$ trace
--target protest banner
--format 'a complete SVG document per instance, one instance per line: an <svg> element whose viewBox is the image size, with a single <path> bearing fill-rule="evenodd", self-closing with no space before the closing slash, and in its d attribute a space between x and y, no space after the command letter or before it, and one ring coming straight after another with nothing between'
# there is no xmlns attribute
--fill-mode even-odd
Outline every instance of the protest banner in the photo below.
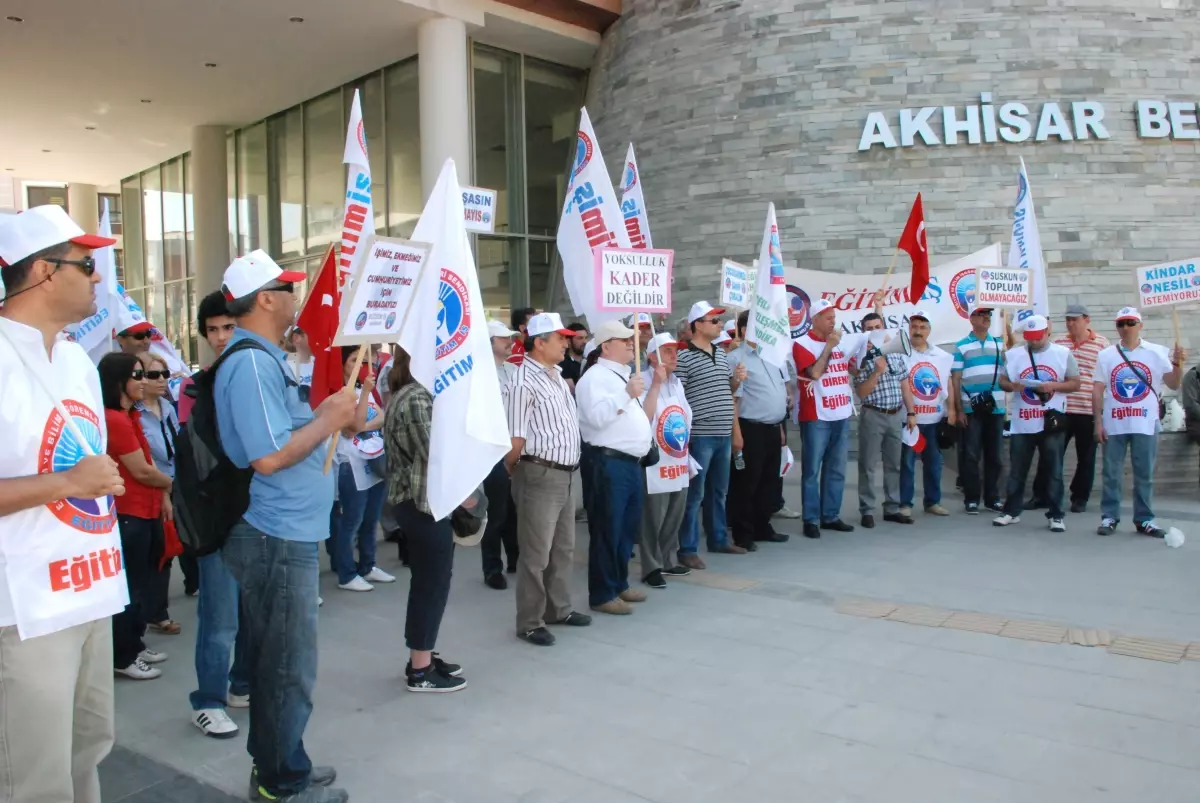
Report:
<svg viewBox="0 0 1200 803"><path fill-rule="evenodd" d="M1173 325L1176 345L1180 342L1179 319L1176 307L1181 304L1200 300L1200 274L1197 269L1200 258L1190 258L1185 260L1135 268L1135 279L1139 290L1141 307L1171 306Z"/></svg>
<svg viewBox="0 0 1200 803"><path fill-rule="evenodd" d="M774 204L769 202L757 264L762 266L756 277L753 315L749 316L745 337L747 341L756 344L763 359L773 365L783 367L791 357L792 347L790 332L790 311L780 239Z"/></svg>
<svg viewBox="0 0 1200 803"><path fill-rule="evenodd" d="M465 228L469 232L489 234L494 233L498 193L494 190L468 186L462 188L461 192L464 211L464 220Z"/></svg>
<svg viewBox="0 0 1200 803"><path fill-rule="evenodd" d="M621 189L621 210L631 247L638 249L653 249L652 241L639 170L637 164L632 143L630 143L627 153L625 168L622 174Z"/></svg>
<svg viewBox="0 0 1200 803"><path fill-rule="evenodd" d="M920 308L929 315L932 329L931 342L938 344L952 343L970 333L969 310L975 300L977 276L979 267L1001 267L1001 245L994 244L969 255L932 267L925 292L917 299L909 299L911 280L910 274L895 274L884 299L884 323L888 330L907 329L909 316ZM881 275L850 275L826 271L785 268L791 337L794 341L807 332L811 325L809 310L815 300L826 299L834 305L837 321L844 333L861 332L861 317L873 309L874 297L880 287ZM993 320L993 334L1003 335L999 317Z"/></svg>
<svg viewBox="0 0 1200 803"><path fill-rule="evenodd" d="M347 167L347 178L343 222L340 241L338 281L339 285L339 298L334 300L343 305L347 282L351 281L356 272L356 267L370 237L375 231L375 215L372 197L372 179L364 124L362 115L359 89L355 89L350 111L343 157L343 162Z"/></svg>
<svg viewBox="0 0 1200 803"><path fill-rule="evenodd" d="M366 241L363 259L357 262L358 268L352 280L339 329L333 343L335 347L350 345L365 345L395 342L400 334L414 295L414 285L432 248L429 244L373 235Z"/></svg>
<svg viewBox="0 0 1200 803"><path fill-rule="evenodd" d="M748 310L753 302L756 283L757 270L729 259L723 259L721 267L720 296L720 304L724 307L735 307Z"/></svg>
<svg viewBox="0 0 1200 803"><path fill-rule="evenodd" d="M976 303L981 306L1018 309L1033 307L1035 303L1033 271L1028 269L980 267L976 287Z"/></svg>
<svg viewBox="0 0 1200 803"><path fill-rule="evenodd" d="M1045 262L1040 239L1040 234L1026 168L1022 156L1018 178L1018 191L1014 209L1012 232L1006 267L1031 270L1033 277L1033 298L1029 305L1040 315L1049 315Z"/></svg>
<svg viewBox="0 0 1200 803"><path fill-rule="evenodd" d="M667 249L597 248L593 253L594 261L595 297L597 309L603 312L641 312L669 314L672 310L672 278L674 251ZM640 371L639 340L639 326L634 326L635 370Z"/></svg>

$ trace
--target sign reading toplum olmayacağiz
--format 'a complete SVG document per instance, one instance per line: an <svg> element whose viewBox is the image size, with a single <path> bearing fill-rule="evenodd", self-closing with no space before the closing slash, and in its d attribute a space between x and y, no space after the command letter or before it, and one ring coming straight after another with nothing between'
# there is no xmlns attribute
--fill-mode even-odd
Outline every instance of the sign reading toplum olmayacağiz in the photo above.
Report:
<svg viewBox="0 0 1200 803"><path fill-rule="evenodd" d="M964 106L933 106L900 109L894 118L889 112L874 111L867 115L857 150L866 151L877 145L887 149L910 147L919 142L927 146L1024 142L1105 140L1110 139L1104 103L1092 100L1038 102L1041 108L1019 101L994 103L992 93L981 93L979 104ZM1200 140L1200 121L1197 102L1144 99L1135 102L1132 111L1136 118L1138 137Z"/></svg>

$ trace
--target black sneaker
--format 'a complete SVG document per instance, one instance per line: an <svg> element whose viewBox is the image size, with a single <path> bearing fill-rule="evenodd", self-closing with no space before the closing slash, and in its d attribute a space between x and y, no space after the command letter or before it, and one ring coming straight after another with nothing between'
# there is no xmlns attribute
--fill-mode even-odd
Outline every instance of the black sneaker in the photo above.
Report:
<svg viewBox="0 0 1200 803"><path fill-rule="evenodd" d="M549 624L582 627L589 626L592 622L592 616L584 614L572 610L567 616L560 620L549 622Z"/></svg>
<svg viewBox="0 0 1200 803"><path fill-rule="evenodd" d="M965 511L967 515L979 515L979 504L976 502L966 502L965 505Z"/></svg>
<svg viewBox="0 0 1200 803"><path fill-rule="evenodd" d="M502 573L496 572L485 575L485 584L490 588L497 590L503 590L507 589L508 585L506 578Z"/></svg>
<svg viewBox="0 0 1200 803"><path fill-rule="evenodd" d="M806 538L813 539L820 539L821 537L820 529L817 523L813 522L805 522L803 525L803 534Z"/></svg>
<svg viewBox="0 0 1200 803"><path fill-rule="evenodd" d="M690 569L682 565L678 565L673 567L662 570L663 575L667 577L681 577L688 576L692 573Z"/></svg>
<svg viewBox="0 0 1200 803"><path fill-rule="evenodd" d="M1153 520L1149 520L1137 525L1136 529L1138 533L1147 536L1157 538L1165 538L1166 531L1159 528Z"/></svg>
<svg viewBox="0 0 1200 803"><path fill-rule="evenodd" d="M311 799L317 801L326 800L330 801L347 800L348 797L339 798L338 794L347 795L343 790L326 790L336 779L337 775L336 770L329 766L312 766L310 773L310 788L305 792L313 792ZM253 801L262 800L294 801L308 800L297 795L282 796L272 794L259 785L257 766L252 766L249 788L249 799ZM322 798L315 790L326 791L332 795Z"/></svg>
<svg viewBox="0 0 1200 803"><path fill-rule="evenodd" d="M555 636L544 627L540 627L518 633L518 637L521 639L538 646L552 646L555 642Z"/></svg>
<svg viewBox="0 0 1200 803"><path fill-rule="evenodd" d="M467 687L467 681L460 677L452 677L441 672L434 663L421 670L413 671L410 667L407 673L407 688L408 692L429 693L448 693L458 691Z"/></svg>
<svg viewBox="0 0 1200 803"><path fill-rule="evenodd" d="M883 517L885 521L908 525L914 524L914 520L912 516L897 512L895 513L885 513Z"/></svg>
<svg viewBox="0 0 1200 803"><path fill-rule="evenodd" d="M667 584L662 571L657 569L647 574L643 580L644 584L654 589L665 589Z"/></svg>
<svg viewBox="0 0 1200 803"><path fill-rule="evenodd" d="M1110 518L1102 518L1100 525L1097 529L1096 534L1102 536L1110 536L1114 533L1118 520Z"/></svg>
<svg viewBox="0 0 1200 803"><path fill-rule="evenodd" d="M875 527L875 520L873 514L865 514L861 516L860 525L865 528L870 529Z"/></svg>
<svg viewBox="0 0 1200 803"><path fill-rule="evenodd" d="M452 677L460 677L463 671L462 666L447 662L440 658L439 653L433 652L433 664L436 669L446 675ZM406 674L411 674L412 670L411 661L406 664Z"/></svg>
<svg viewBox="0 0 1200 803"><path fill-rule="evenodd" d="M994 502L987 505L990 509L998 513L1004 514L1005 509L1005 505L1003 501L999 500Z"/></svg>
<svg viewBox="0 0 1200 803"><path fill-rule="evenodd" d="M851 525L845 523L839 517L833 520L820 522L820 528L823 529L841 532L853 532L855 528Z"/></svg>

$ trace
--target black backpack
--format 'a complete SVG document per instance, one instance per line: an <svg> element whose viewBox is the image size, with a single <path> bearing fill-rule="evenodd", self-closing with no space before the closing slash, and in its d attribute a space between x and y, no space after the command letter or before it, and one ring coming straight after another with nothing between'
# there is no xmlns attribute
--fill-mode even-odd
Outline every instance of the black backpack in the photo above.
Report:
<svg viewBox="0 0 1200 803"><path fill-rule="evenodd" d="M216 373L227 358L236 352L248 349L267 350L255 340L246 338L230 346L209 368L194 375L192 384L184 392L195 401L188 419L179 431L175 446L175 478L172 495L176 528L181 542L198 556L209 555L221 549L231 529L243 516L249 505L249 486L255 470L251 468L240 469L227 457L219 440L214 394ZM295 386L297 382L281 364L286 384Z"/></svg>

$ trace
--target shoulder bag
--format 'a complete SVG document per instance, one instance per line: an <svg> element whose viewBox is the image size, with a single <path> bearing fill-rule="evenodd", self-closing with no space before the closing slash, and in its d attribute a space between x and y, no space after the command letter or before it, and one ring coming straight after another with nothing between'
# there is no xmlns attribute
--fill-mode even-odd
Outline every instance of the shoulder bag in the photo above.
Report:
<svg viewBox="0 0 1200 803"><path fill-rule="evenodd" d="M1052 435L1066 431L1067 421L1066 414L1062 411L1046 408L1043 415L1043 435ZM1038 366L1031 347L1027 345L1027 351L1029 355L1035 378L1039 379ZM1054 394L1034 389L1033 391L1041 401L1043 405L1047 404Z"/></svg>
<svg viewBox="0 0 1200 803"><path fill-rule="evenodd" d="M1137 368L1128 358L1126 354L1119 344L1115 346L1118 353L1124 361L1140 380L1144 382L1150 390L1156 397L1158 401L1159 419L1162 420L1165 416L1166 410L1166 406L1165 402L1154 387L1149 378L1140 372Z"/></svg>

